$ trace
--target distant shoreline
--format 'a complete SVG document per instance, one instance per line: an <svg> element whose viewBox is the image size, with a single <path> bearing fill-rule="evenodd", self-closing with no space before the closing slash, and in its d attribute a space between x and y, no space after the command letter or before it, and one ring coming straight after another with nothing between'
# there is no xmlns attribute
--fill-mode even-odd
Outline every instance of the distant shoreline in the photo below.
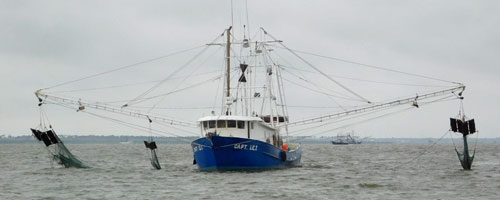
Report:
<svg viewBox="0 0 500 200"><path fill-rule="evenodd" d="M93 136L89 135L85 136L66 136L60 136L64 143L71 144L121 144L119 143L127 144L142 144L144 140L148 140L149 136ZM436 142L438 138L368 138L363 140L363 144L430 144ZM32 135L25 135L23 136L4 136L0 137L0 144L11 144L34 143L38 142ZM198 137L153 137L157 143L170 144L188 144ZM311 138L295 137L290 137L290 141L298 140L294 143L315 144L329 144L333 139L333 137L315 137ZM500 138L478 138L478 143L496 144L500 144ZM450 139L452 138L444 138L438 143L445 144L456 142L461 143L461 138ZM474 143L477 138L471 137L470 142Z"/></svg>

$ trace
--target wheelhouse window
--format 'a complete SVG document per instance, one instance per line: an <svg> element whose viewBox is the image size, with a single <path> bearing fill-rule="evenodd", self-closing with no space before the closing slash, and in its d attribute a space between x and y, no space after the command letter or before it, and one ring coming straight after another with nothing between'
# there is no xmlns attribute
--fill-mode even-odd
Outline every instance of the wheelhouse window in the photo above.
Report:
<svg viewBox="0 0 500 200"><path fill-rule="evenodd" d="M208 128L208 122L207 121L203 121L202 124L203 124L203 128L206 129Z"/></svg>
<svg viewBox="0 0 500 200"><path fill-rule="evenodd" d="M246 128L245 127L245 122L243 121L237 121L237 128L242 129Z"/></svg>
<svg viewBox="0 0 500 200"><path fill-rule="evenodd" d="M236 128L237 126L236 125L236 121L234 120L228 120L227 123L227 127L230 128Z"/></svg>
<svg viewBox="0 0 500 200"><path fill-rule="evenodd" d="M218 120L217 123L217 128L226 128L226 120Z"/></svg>
<svg viewBox="0 0 500 200"><path fill-rule="evenodd" d="M209 126L207 127L211 128L215 128L216 124L216 121L212 121L214 120L208 122L208 124Z"/></svg>

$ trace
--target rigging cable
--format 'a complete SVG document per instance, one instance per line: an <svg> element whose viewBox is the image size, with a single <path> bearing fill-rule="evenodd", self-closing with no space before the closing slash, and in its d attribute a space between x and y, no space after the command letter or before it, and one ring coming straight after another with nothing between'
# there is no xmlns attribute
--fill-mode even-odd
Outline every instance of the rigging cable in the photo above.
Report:
<svg viewBox="0 0 500 200"><path fill-rule="evenodd" d="M364 123L377 119L385 117L392 115L409 110L414 108L413 106L411 107L400 110L392 112L377 116L367 119L364 121L360 122L356 122L352 123L342 126L331 129L306 136L305 137L294 140L292 141L295 141L303 139L307 137L311 137L316 135L320 135L326 132L330 132L334 130L336 130L347 127L357 124ZM448 99L446 98L455 97L453 96L445 96L447 97L440 98L432 101L420 103L420 106L422 106L433 103L441 101L445 101Z"/></svg>
<svg viewBox="0 0 500 200"><path fill-rule="evenodd" d="M365 120L361 122L355 122L331 129L323 131L303 137L298 139L292 140L292 142L304 139L308 137L310 137L323 134L324 133L329 132L340 129L348 127L354 125L364 123L381 118L396 114L412 109L414 109L413 107L409 107L401 110L399 110L381 115L370 118Z"/></svg>
<svg viewBox="0 0 500 200"><path fill-rule="evenodd" d="M250 26L249 19L248 15L249 17L248 10L248 2L249 1L245 0L245 5L246 15L247 27L249 37L250 35L250 29L251 31Z"/></svg>
<svg viewBox="0 0 500 200"><path fill-rule="evenodd" d="M130 105L131 105L157 88L169 79L182 70L182 69L190 64L205 52L210 46L211 45L206 45L205 47L192 58L187 62L183 65L178 68L164 79L160 82L149 89L143 93L139 95L122 106L122 107L126 107ZM219 39L222 38L222 35L220 35L217 37L208 44L213 43Z"/></svg>
<svg viewBox="0 0 500 200"><path fill-rule="evenodd" d="M120 120L108 117L107 117L93 113L87 112L89 111L84 111L85 113L104 119L121 125L134 129L147 133L149 132L148 127L146 127L139 125L133 124ZM166 135L178 137L181 140L183 140L187 142L192 142L189 140L183 139L183 136L178 135L161 131L155 129L151 129L153 135L154 134L160 136L166 136Z"/></svg>
<svg viewBox="0 0 500 200"><path fill-rule="evenodd" d="M275 46L278 48L280 48L288 50L294 52L302 53L305 54L319 57L334 60L343 62L356 65L372 68L382 70L388 71L396 73L423 78L439 81L444 82L456 84L462 84L460 83L446 80L417 74L405 72L387 68L377 66L373 65L365 64L353 61L327 56L307 52L293 49L290 49L285 46L283 47Z"/></svg>
<svg viewBox="0 0 500 200"><path fill-rule="evenodd" d="M423 155L427 153L427 151L428 151L432 148L447 135L450 130L447 130L440 138L433 143L426 147L423 152L411 159L396 166L390 169L392 170L396 169L402 166L410 163L419 158Z"/></svg>
<svg viewBox="0 0 500 200"><path fill-rule="evenodd" d="M322 88L318 86L318 85L311 82L302 77L291 72L282 67L280 67L284 65L279 65L278 67L283 70L287 73L291 74L296 77L305 82L321 90ZM347 110L336 100L334 99L329 95L326 95L328 99L329 98L332 101L339 107L345 111ZM290 63L279 54L275 51L274 50L274 54L275 54L285 62L291 65ZM332 92L342 95L341 93L335 91L331 91ZM325 90L330 91L330 89L325 88L322 89ZM303 87L305 87L301 85L299 85L297 86ZM283 76L282 79L284 79ZM291 82L288 80L287 80L287 81ZM310 89L309 87L308 89ZM288 69L288 66L287 67Z"/></svg>
<svg viewBox="0 0 500 200"><path fill-rule="evenodd" d="M303 58L291 49L286 46L281 42L279 44L284 48L301 60L306 64L312 68L316 71L321 74L326 78L333 82L347 91L356 96L362 100L366 102L371 104L371 102L357 93L350 89L345 86L339 82L335 80L319 69ZM264 34L268 35L275 40L278 41L275 37L270 34L265 30L261 27L261 28L264 33Z"/></svg>
<svg viewBox="0 0 500 200"><path fill-rule="evenodd" d="M348 77L344 76L332 75L328 75L330 76L343 79L358 81L365 82L375 83L380 84L395 85L406 86L425 87L448 87L450 86L438 85L430 85L416 84L402 83L392 82L380 81L363 79ZM312 73L316 73L314 72L297 68L288 66L285 67L288 69L292 69L303 72Z"/></svg>
<svg viewBox="0 0 500 200"><path fill-rule="evenodd" d="M214 107L208 106L204 107L155 107L155 109L162 110L162 109L165 110L202 110L211 109ZM130 106L129 108L148 109L152 107L144 106Z"/></svg>
<svg viewBox="0 0 500 200"><path fill-rule="evenodd" d="M302 132L302 131L309 130L309 131L312 130L332 124L345 121L354 119L372 114L378 112L388 110L392 108L390 107L388 107L381 110L375 110L369 111L365 113L358 113L351 117L346 118L338 117L340 118L336 120L329 123L325 123L310 127L308 127L292 131L290 132L296 134L290 134L292 135L296 135ZM326 122L327 122L327 120L323 121ZM333 119L328 120L329 121ZM354 122L353 124L355 124ZM329 131L331 131L330 129Z"/></svg>
<svg viewBox="0 0 500 200"><path fill-rule="evenodd" d="M135 101L135 103L139 103L153 99L160 97L165 96L183 91L194 88L201 85L205 84L207 82L217 80L221 78L220 74L216 76L211 78L207 80L204 80L189 86L168 92L145 98ZM127 100L119 100L117 101L108 101L103 103L111 103L124 102Z"/></svg>
<svg viewBox="0 0 500 200"><path fill-rule="evenodd" d="M77 92L84 91L90 91L99 90L110 89L126 87L130 86L134 86L152 83L157 83L161 81L162 80L156 80L154 81L146 81L133 83L116 85L112 85L100 87L88 88L72 90L65 90L49 92L52 94L63 93ZM218 70L216 71L212 71L201 73L195 74L190 77L201 76L202 76L213 73L218 72L220 71ZM178 79L183 78L188 76L179 76L177 77L172 77L170 80Z"/></svg>
<svg viewBox="0 0 500 200"><path fill-rule="evenodd" d="M147 115L140 113L142 112L131 110L125 110L106 104L101 104L97 103L93 104L84 102L80 104L80 100L79 103L80 107L78 107L78 111L85 109L85 106L99 110L123 115L143 119ZM175 120L171 118L167 118L162 116L153 116L152 118L156 121L167 121L173 124L184 126L198 127L197 126L197 125L193 123L183 121ZM69 108L74 109L72 106L76 105L76 101L70 99L66 99L58 97L53 97L54 100L51 103Z"/></svg>
<svg viewBox="0 0 500 200"><path fill-rule="evenodd" d="M362 100L354 99L350 98L336 95L330 94L326 92L321 91L304 86L300 84L294 82L288 79L284 78L282 78L286 81L292 84L309 90L310 91L325 95L327 96L334 97L347 100L356 101L360 101ZM302 79L299 79L305 81L307 83L312 84L306 80ZM338 106L342 108L339 104L334 101ZM314 84L311 85L315 86Z"/></svg>
<svg viewBox="0 0 500 200"><path fill-rule="evenodd" d="M59 84L42 89L43 90L45 90L61 86L80 81L99 76L117 71L129 68L140 65L146 63L158 60L175 55L186 52L203 47L206 45L201 45L195 47L179 51L169 54L157 57L147 60L135 63L117 68L96 74L91 75L74 80L69 81Z"/></svg>
<svg viewBox="0 0 500 200"><path fill-rule="evenodd" d="M231 0L231 26L234 26L234 22L233 11L233 0Z"/></svg>
<svg viewBox="0 0 500 200"><path fill-rule="evenodd" d="M201 68L195 67L195 69L191 71L191 73L183 78L177 85L178 86L174 87L174 91L176 89L190 77L192 77L193 73L194 73ZM150 108L147 112L148 113L155 109L157 105L161 103L166 97L166 95L165 95ZM222 49L222 47L218 47L220 48L213 52L214 53L210 55L202 62L198 65L202 65L206 63L210 57L211 57L221 49Z"/></svg>
<svg viewBox="0 0 500 200"><path fill-rule="evenodd" d="M286 69L289 69L287 68L295 69L299 71L303 71L311 73L316 73L314 72L313 72L305 70L298 70L298 68L287 66L289 65L280 65L280 68L284 70L288 73L309 84L317 88L318 89L320 89L328 91L339 94L339 95L343 95L342 93L327 89L328 88L324 88L320 87L316 84L308 80L303 76L298 75ZM293 65L290 63L282 56L275 51L274 50L274 54L278 56L280 58L286 63L290 65ZM347 97L344 96L344 98L350 100L359 101L361 100L354 99ZM333 100L337 105L342 106L339 104L334 100Z"/></svg>

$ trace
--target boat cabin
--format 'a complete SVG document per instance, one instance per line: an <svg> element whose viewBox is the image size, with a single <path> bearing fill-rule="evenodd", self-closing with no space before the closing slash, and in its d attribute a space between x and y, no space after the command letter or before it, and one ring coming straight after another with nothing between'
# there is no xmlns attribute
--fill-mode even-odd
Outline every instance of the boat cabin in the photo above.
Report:
<svg viewBox="0 0 500 200"><path fill-rule="evenodd" d="M288 122L288 117L286 116L273 116L273 120L275 124L277 122L281 123ZM271 116L269 115L265 115L260 117L263 121L267 123L271 123Z"/></svg>
<svg viewBox="0 0 500 200"><path fill-rule="evenodd" d="M277 132L273 128L262 119L258 117L224 115L218 116L209 116L198 119L201 129L202 137L206 137L211 135L215 135L233 137L247 138L269 142L273 142L273 136L274 138L278 137L273 135Z"/></svg>

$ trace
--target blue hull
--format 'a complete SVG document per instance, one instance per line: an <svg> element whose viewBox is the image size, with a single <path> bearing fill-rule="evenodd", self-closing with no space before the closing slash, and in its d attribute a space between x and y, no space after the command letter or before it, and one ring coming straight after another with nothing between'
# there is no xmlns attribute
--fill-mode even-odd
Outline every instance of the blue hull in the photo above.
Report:
<svg viewBox="0 0 500 200"><path fill-rule="evenodd" d="M217 136L213 136L210 138L200 138L192 142L191 144L194 154L194 159L200 170L256 170L280 168L290 166L295 166L300 164L302 151L301 147L294 151L286 152L279 148L267 143L253 139L229 137Z"/></svg>

